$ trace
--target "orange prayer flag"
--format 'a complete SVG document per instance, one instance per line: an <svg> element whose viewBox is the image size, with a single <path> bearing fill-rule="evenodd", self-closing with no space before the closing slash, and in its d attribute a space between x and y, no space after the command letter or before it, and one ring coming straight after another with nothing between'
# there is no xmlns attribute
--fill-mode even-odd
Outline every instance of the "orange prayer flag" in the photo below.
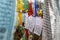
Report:
<svg viewBox="0 0 60 40"><path fill-rule="evenodd" d="M20 13L18 14L19 20L20 25L22 25L22 13Z"/></svg>

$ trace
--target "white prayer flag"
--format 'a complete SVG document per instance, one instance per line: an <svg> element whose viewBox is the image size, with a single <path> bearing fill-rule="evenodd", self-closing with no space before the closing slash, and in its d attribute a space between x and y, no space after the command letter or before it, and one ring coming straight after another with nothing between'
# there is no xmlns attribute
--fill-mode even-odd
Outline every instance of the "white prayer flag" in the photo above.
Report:
<svg viewBox="0 0 60 40"><path fill-rule="evenodd" d="M40 36L40 35L42 31L43 23L43 19L40 17L36 17L36 22L34 30L34 33L39 36Z"/></svg>

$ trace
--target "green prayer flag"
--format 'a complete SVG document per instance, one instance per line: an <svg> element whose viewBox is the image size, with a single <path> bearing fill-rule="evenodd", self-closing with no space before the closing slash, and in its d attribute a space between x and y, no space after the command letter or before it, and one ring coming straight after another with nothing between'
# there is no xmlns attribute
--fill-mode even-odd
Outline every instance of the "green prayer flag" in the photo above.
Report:
<svg viewBox="0 0 60 40"><path fill-rule="evenodd" d="M26 40L26 31L23 36L23 40Z"/></svg>
<svg viewBox="0 0 60 40"><path fill-rule="evenodd" d="M27 10L28 10L28 0L23 0L24 5L24 9Z"/></svg>

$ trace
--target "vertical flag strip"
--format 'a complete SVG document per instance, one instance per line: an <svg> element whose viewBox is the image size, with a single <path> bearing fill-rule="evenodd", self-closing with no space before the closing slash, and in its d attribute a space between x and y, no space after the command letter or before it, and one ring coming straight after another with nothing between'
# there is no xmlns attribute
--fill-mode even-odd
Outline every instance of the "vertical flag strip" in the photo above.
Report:
<svg viewBox="0 0 60 40"><path fill-rule="evenodd" d="M26 40L26 31L23 36L23 40Z"/></svg>
<svg viewBox="0 0 60 40"><path fill-rule="evenodd" d="M28 12L28 17L32 15L33 15L32 3L32 0L29 0L29 5L28 9L29 7ZM26 40L28 40L28 29L26 29Z"/></svg>
<svg viewBox="0 0 60 40"><path fill-rule="evenodd" d="M20 24L21 26L22 24L22 12L24 9L24 7L23 0L17 0L17 6L18 16Z"/></svg>
<svg viewBox="0 0 60 40"><path fill-rule="evenodd" d="M26 40L28 40L28 35L29 37L28 32L28 28L26 27L30 27L28 25L28 13L26 13L25 16L25 26L26 30L25 28L26 36Z"/></svg>
<svg viewBox="0 0 60 40"><path fill-rule="evenodd" d="M28 29L26 29L26 40L28 40Z"/></svg>
<svg viewBox="0 0 60 40"><path fill-rule="evenodd" d="M28 0L23 0L24 4L24 9L25 11L28 10Z"/></svg>
<svg viewBox="0 0 60 40"><path fill-rule="evenodd" d="M14 23L15 11L15 0L0 0L0 40L13 40L13 36L14 28Z"/></svg>
<svg viewBox="0 0 60 40"><path fill-rule="evenodd" d="M49 0L45 0L44 3L45 1L44 5L44 9L43 18L44 23L43 27L43 31L42 36L43 34L43 39L41 40L52 40L52 35L51 24L50 19L49 8Z"/></svg>
<svg viewBox="0 0 60 40"><path fill-rule="evenodd" d="M30 0L29 3L28 15L29 16L33 15L32 3L32 0Z"/></svg>
<svg viewBox="0 0 60 40"><path fill-rule="evenodd" d="M21 26L22 24L22 13L18 13L19 23Z"/></svg>
<svg viewBox="0 0 60 40"><path fill-rule="evenodd" d="M35 16L38 16L37 10L38 6L37 4L37 0L35 0Z"/></svg>
<svg viewBox="0 0 60 40"><path fill-rule="evenodd" d="M20 5L21 9L19 14L20 24L21 26L22 24L22 12L24 9L24 5L22 0L21 1Z"/></svg>

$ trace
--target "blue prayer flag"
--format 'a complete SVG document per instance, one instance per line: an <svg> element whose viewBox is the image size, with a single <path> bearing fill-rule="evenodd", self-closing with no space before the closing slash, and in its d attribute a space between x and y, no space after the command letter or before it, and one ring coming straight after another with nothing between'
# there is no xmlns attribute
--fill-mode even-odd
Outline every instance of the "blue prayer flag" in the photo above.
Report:
<svg viewBox="0 0 60 40"><path fill-rule="evenodd" d="M13 36L12 31L14 27L14 23L13 25L14 21L15 9L15 0L0 0L0 40L13 40L12 37L13 37L12 34Z"/></svg>

